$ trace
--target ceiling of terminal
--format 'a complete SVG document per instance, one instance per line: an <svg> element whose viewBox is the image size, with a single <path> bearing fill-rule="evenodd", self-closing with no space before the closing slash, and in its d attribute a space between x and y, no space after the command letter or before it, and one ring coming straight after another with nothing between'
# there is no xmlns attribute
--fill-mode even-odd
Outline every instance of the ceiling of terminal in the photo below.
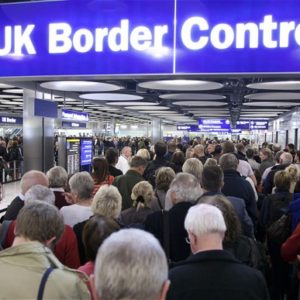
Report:
<svg viewBox="0 0 300 300"><path fill-rule="evenodd" d="M91 120L109 120L113 117L124 122L133 123L144 122L155 117L161 118L164 122L173 124L177 123L194 124L199 118L230 119L233 127L238 120L248 119L260 119L265 118L272 119L293 108L300 105L300 84L299 77L293 75L282 78L276 77L241 77L237 75L225 77L184 76L180 77L167 77L137 78L133 79L115 78L107 80L76 81L72 80L62 81L53 80L49 81L30 81L7 82L0 84L0 112L22 115L23 105L23 90L18 88L29 88L43 93L58 103L58 107L71 109L90 113Z"/></svg>

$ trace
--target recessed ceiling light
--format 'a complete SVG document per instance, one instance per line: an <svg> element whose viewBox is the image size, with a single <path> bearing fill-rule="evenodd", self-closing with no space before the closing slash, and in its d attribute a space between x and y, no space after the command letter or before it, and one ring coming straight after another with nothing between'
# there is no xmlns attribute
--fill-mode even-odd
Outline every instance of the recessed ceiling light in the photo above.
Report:
<svg viewBox="0 0 300 300"><path fill-rule="evenodd" d="M249 84L248 83L247 88L255 89L270 90L300 90L300 81L275 81L273 82L264 82Z"/></svg>
<svg viewBox="0 0 300 300"><path fill-rule="evenodd" d="M96 101L134 101L143 100L143 97L141 96L128 94L112 93L94 93L90 94L84 94L80 95L80 98L85 99Z"/></svg>
<svg viewBox="0 0 300 300"><path fill-rule="evenodd" d="M138 85L140 88L156 90L160 90L181 91L191 91L212 90L219 89L223 87L222 83L208 81L194 80L159 80L157 81L151 81L139 83Z"/></svg>
<svg viewBox="0 0 300 300"><path fill-rule="evenodd" d="M262 93L250 94L245 96L245 99L252 100L266 100L264 101L271 100L269 101L278 100L300 100L300 93L281 92L278 92L274 93Z"/></svg>
<svg viewBox="0 0 300 300"><path fill-rule="evenodd" d="M225 102L213 101L215 102L207 101L191 101L187 102L183 101L176 101L171 104L185 106L196 106L194 107L201 106L224 106L228 104Z"/></svg>
<svg viewBox="0 0 300 300"><path fill-rule="evenodd" d="M142 113L155 114L155 115L160 114L160 112L159 112L156 110L151 110L147 111L149 110L145 111L141 110L140 112ZM165 111L161 112L161 113L166 114L178 114L177 112L173 111Z"/></svg>
<svg viewBox="0 0 300 300"><path fill-rule="evenodd" d="M251 102L247 103L243 103L243 106L250 106L267 107L285 107L296 106L300 106L300 103L292 102Z"/></svg>
<svg viewBox="0 0 300 300"><path fill-rule="evenodd" d="M146 110L154 110L158 111L161 110L168 110L171 108L164 106L128 106L126 107L125 108L125 109L136 110L141 110L139 111Z"/></svg>
<svg viewBox="0 0 300 300"><path fill-rule="evenodd" d="M0 83L0 89L4 89L15 88L15 86L10 85L2 83Z"/></svg>
<svg viewBox="0 0 300 300"><path fill-rule="evenodd" d="M79 92L94 92L98 91L99 92L104 91L102 92L114 91L122 89L123 87L114 84L98 82L88 81L52 81L48 82L45 82L40 84L41 87L46 89L62 91Z"/></svg>
<svg viewBox="0 0 300 300"><path fill-rule="evenodd" d="M8 99L12 99L18 97L15 95L10 95L4 94L0 94L0 98L3 99L1 98L6 99L4 98Z"/></svg>
<svg viewBox="0 0 300 300"><path fill-rule="evenodd" d="M12 94L10 93L17 94L23 94L23 89L5 89L7 90L3 90L3 92L8 93L9 93Z"/></svg>
<svg viewBox="0 0 300 300"><path fill-rule="evenodd" d="M178 94L168 94L160 95L161 100L162 99L171 100L183 100L187 101L194 100L221 100L226 99L226 97L222 95L212 94L194 93L180 93Z"/></svg>
<svg viewBox="0 0 300 300"><path fill-rule="evenodd" d="M130 102L109 102L105 103L108 105L117 106L129 106L133 105L144 106L154 106L158 105L158 103L148 102L132 102L128 101Z"/></svg>

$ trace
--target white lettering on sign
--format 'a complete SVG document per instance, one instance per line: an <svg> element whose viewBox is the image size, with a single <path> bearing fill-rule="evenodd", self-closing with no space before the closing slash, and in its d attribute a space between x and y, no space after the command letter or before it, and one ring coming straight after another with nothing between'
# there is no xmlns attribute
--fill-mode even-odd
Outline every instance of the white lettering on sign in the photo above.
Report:
<svg viewBox="0 0 300 300"><path fill-rule="evenodd" d="M75 112L62 110L62 118L64 119L78 121L82 121L87 122L89 121L89 117L88 114L84 114L76 113Z"/></svg>
<svg viewBox="0 0 300 300"><path fill-rule="evenodd" d="M10 54L17 55L21 55L25 53L30 54L36 54L36 52L35 48L31 39L31 35L35 27L36 26L32 24L25 26L24 30L23 27L19 25L13 26L5 26L4 29L4 44L2 48L0 48L0 56L4 56ZM22 52L22 51L24 47L24 52Z"/></svg>
<svg viewBox="0 0 300 300"><path fill-rule="evenodd" d="M214 48L222 50L227 49L233 46L238 49L242 49L248 46L250 48L258 48L260 39L265 48L285 48L289 47L290 41L293 36L296 43L300 46L300 24L296 25L295 21L283 22L275 22L272 15L266 15L261 23L257 24L252 22L246 23L238 23L234 26L224 23L217 24L211 27L204 17L191 17L184 22L181 31L181 39L186 48L193 50L199 50L204 48L210 43Z"/></svg>
<svg viewBox="0 0 300 300"><path fill-rule="evenodd" d="M107 48L114 52L127 51L131 48L138 51L142 51L150 49L157 50L161 49L163 46L163 38L168 32L168 25L157 25L152 29L145 26L138 26L134 28L130 28L129 20L124 19L120 21L120 26L114 27L110 29L106 27L102 28L98 28L91 30L85 28L74 30L72 28L68 23L55 23L49 24L49 53L67 53L73 48L76 52L85 53L90 51L93 49L97 52L102 52Z"/></svg>

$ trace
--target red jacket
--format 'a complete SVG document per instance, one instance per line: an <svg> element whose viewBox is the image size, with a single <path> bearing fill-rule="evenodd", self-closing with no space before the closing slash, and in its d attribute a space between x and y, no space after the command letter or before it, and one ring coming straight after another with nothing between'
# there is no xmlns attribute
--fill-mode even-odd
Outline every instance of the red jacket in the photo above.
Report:
<svg viewBox="0 0 300 300"><path fill-rule="evenodd" d="M53 251L55 255L60 261L64 265L71 268L76 269L80 266L80 261L79 257L77 241L76 236L71 227L67 225L65 225L64 231L59 242L55 246ZM11 246L15 237L14 233L16 222L15 220L10 223L7 234L6 239L4 243L4 248L7 248Z"/></svg>

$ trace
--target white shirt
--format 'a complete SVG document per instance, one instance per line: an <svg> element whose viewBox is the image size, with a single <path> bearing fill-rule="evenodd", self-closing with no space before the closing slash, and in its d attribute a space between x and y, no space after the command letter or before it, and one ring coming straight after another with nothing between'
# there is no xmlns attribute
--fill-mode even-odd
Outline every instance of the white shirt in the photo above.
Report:
<svg viewBox="0 0 300 300"><path fill-rule="evenodd" d="M119 158L118 162L115 167L123 172L124 175L129 169L129 164L127 159L126 159L122 154Z"/></svg>
<svg viewBox="0 0 300 300"><path fill-rule="evenodd" d="M68 206L61 207L60 211L62 214L64 219L64 223L72 227L78 223L82 222L90 218L93 214L90 206L83 206L75 204Z"/></svg>
<svg viewBox="0 0 300 300"><path fill-rule="evenodd" d="M252 176L254 173L250 165L247 161L241 160L239 160L239 164L237 168L237 171L242 175L240 176L248 177Z"/></svg>

